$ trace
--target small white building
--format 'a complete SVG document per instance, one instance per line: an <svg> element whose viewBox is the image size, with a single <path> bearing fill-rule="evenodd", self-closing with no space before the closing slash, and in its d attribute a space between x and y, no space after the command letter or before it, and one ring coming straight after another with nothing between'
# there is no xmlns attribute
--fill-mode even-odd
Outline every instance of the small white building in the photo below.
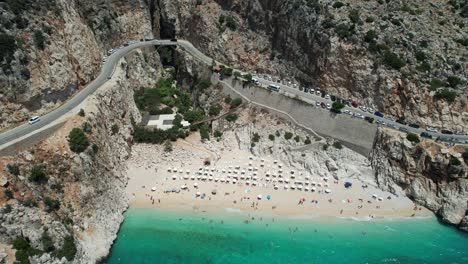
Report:
<svg viewBox="0 0 468 264"><path fill-rule="evenodd" d="M146 126L150 128L155 128L163 130L167 130L173 127L173 122L175 118L176 114L165 114L161 115L151 115L147 117ZM184 128L188 128L191 124L187 121L183 120L182 119L181 124Z"/></svg>

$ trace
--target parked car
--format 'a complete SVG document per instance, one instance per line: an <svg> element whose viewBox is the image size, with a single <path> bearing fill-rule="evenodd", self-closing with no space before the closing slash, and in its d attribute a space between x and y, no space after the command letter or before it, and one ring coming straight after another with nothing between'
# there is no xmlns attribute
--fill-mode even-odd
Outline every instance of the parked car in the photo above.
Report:
<svg viewBox="0 0 468 264"><path fill-rule="evenodd" d="M426 138L430 138L431 140L432 137L429 133L425 132L423 132L419 135L422 137Z"/></svg>
<svg viewBox="0 0 468 264"><path fill-rule="evenodd" d="M316 91L316 95L319 96L321 95L321 91L317 90Z"/></svg>
<svg viewBox="0 0 468 264"><path fill-rule="evenodd" d="M31 125L40 121L40 120L39 116L35 116L31 118L31 119L27 122Z"/></svg>
<svg viewBox="0 0 468 264"><path fill-rule="evenodd" d="M390 116L385 116L385 119L392 121L394 121L394 118Z"/></svg>
<svg viewBox="0 0 468 264"><path fill-rule="evenodd" d="M407 125L406 121L403 119L397 119L396 122L403 125Z"/></svg>
<svg viewBox="0 0 468 264"><path fill-rule="evenodd" d="M320 104L322 108L326 108L326 104L323 102L320 103Z"/></svg>
<svg viewBox="0 0 468 264"><path fill-rule="evenodd" d="M441 130L441 133L444 134L450 134L450 135L454 134L452 131L448 130Z"/></svg>
<svg viewBox="0 0 468 264"><path fill-rule="evenodd" d="M330 98L332 101L336 101L336 96L332 96L334 95L330 96Z"/></svg>
<svg viewBox="0 0 468 264"><path fill-rule="evenodd" d="M464 135L466 134L462 131L455 131L455 134L458 135Z"/></svg>
<svg viewBox="0 0 468 264"><path fill-rule="evenodd" d="M169 41L173 42L177 42L178 40L175 38L173 38Z"/></svg>
<svg viewBox="0 0 468 264"><path fill-rule="evenodd" d="M428 127L427 126L426 131L436 133L438 132L436 128L430 127Z"/></svg>
<svg viewBox="0 0 468 264"><path fill-rule="evenodd" d="M315 92L316 91L312 88L309 90L310 94L314 94Z"/></svg>
<svg viewBox="0 0 468 264"><path fill-rule="evenodd" d="M403 132L407 133L411 132L405 127L400 127L399 130Z"/></svg>
<svg viewBox="0 0 468 264"><path fill-rule="evenodd" d="M324 98L325 98L325 92L321 92L321 97Z"/></svg>
<svg viewBox="0 0 468 264"><path fill-rule="evenodd" d="M320 105L320 102L316 102L316 106L319 107L320 107L321 103Z"/></svg>
<svg viewBox="0 0 468 264"><path fill-rule="evenodd" d="M390 128L395 128L395 125L391 124L392 123L387 123L386 126Z"/></svg>
<svg viewBox="0 0 468 264"><path fill-rule="evenodd" d="M382 114L384 113L382 113L378 111L377 111L373 113L375 114L374 115L381 117L385 116Z"/></svg>
<svg viewBox="0 0 468 264"><path fill-rule="evenodd" d="M330 99L330 95L326 94L325 97L325 99L329 100Z"/></svg>
<svg viewBox="0 0 468 264"><path fill-rule="evenodd" d="M353 101L352 100L351 105L356 108L360 105L356 102L354 101Z"/></svg>
<svg viewBox="0 0 468 264"><path fill-rule="evenodd" d="M409 124L409 126L414 128L419 129L420 127L420 125L419 124L411 123L413 124Z"/></svg>
<svg viewBox="0 0 468 264"><path fill-rule="evenodd" d="M330 110L331 108L331 106L328 102L327 104L327 109Z"/></svg>

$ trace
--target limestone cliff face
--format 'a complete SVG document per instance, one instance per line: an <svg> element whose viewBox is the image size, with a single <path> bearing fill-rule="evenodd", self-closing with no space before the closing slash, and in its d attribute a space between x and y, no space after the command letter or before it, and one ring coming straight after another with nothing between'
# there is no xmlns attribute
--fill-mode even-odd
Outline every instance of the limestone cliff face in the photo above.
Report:
<svg viewBox="0 0 468 264"><path fill-rule="evenodd" d="M377 182L380 187L400 195L407 195L419 204L428 208L440 216L444 222L456 225L463 224L459 227L466 231L466 219L468 200L468 167L460 157L460 153L466 151L463 147L457 146L447 149L444 145L429 141L425 141L415 145L410 142L400 133L384 129L378 131L374 147L370 158ZM461 161L455 163L455 159Z"/></svg>
<svg viewBox="0 0 468 264"><path fill-rule="evenodd" d="M27 119L34 113L41 114L50 110L66 100L85 85L95 78L100 69L102 57L106 54L108 49L120 46L131 40L138 40L152 34L149 12L145 1L141 0L134 1L82 0L67 1L63 0L44 1L34 0L27 1L20 0L0 2L0 32L4 32L2 37L12 39L14 44L10 48L12 54L2 54L0 61L2 65L0 72L0 129Z"/></svg>
<svg viewBox="0 0 468 264"><path fill-rule="evenodd" d="M397 117L404 118L411 122L418 122L437 127L458 130L468 130L467 86L466 63L462 58L468 55L463 45L465 37L461 33L465 21L462 13L463 2L456 8L451 6L445 1L385 1L381 4L376 1L350 1L252 0L245 1L235 0L201 1L179 0L159 0L155 8L161 37L178 37L188 39L207 54L227 64L247 70L270 73L285 79L297 80L311 86L316 86L340 97L353 99ZM444 90L443 86L459 94L453 102L435 99L436 90ZM391 65L397 60L389 54L395 54L405 66ZM451 78L460 78L461 84L455 84ZM338 7L333 4L337 2L343 3Z"/></svg>
<svg viewBox="0 0 468 264"><path fill-rule="evenodd" d="M59 131L30 151L22 153L17 156L0 160L1 167L0 172L6 175L10 185L9 189L14 191L14 197L8 201L3 198L4 190L1 186L0 209L0 244L11 244L13 239L23 236L30 241L32 246L42 250L42 234L47 231L57 248L61 247L65 237L71 235L77 247L77 252L73 263L95 263L106 257L123 219L123 213L127 207L127 199L124 194L124 189L127 183L125 161L129 156L132 143L132 120L139 122L141 117L133 99L133 87L152 86L160 78L162 71L158 56L150 49L136 50L118 65L112 82L100 88L86 103L85 118L76 117L66 123ZM91 146L85 151L77 155L69 150L65 137L73 127L81 127L83 122L88 122L92 128L89 138ZM44 164L48 180L46 185L34 184L28 177L32 165ZM44 211L47 207L43 202L46 196L60 201L60 208L54 212ZM59 260L47 253L36 257L36 263L65 263L65 259ZM8 173L5 164L16 164L20 166L20 177ZM25 200L32 201L36 206L25 205ZM6 210L6 203L10 205L13 210Z"/></svg>

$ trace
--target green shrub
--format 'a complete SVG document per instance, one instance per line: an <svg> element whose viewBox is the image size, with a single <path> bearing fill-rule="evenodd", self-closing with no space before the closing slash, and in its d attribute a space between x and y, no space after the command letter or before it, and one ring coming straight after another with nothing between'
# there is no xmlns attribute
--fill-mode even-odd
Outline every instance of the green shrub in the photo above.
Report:
<svg viewBox="0 0 468 264"><path fill-rule="evenodd" d="M16 51L17 47L15 37L5 33L0 33L0 62L1 62L5 59L7 63L9 63L13 60L15 51Z"/></svg>
<svg viewBox="0 0 468 264"><path fill-rule="evenodd" d="M258 143L260 139L260 135L258 133L254 133L252 139L253 142Z"/></svg>
<svg viewBox="0 0 468 264"><path fill-rule="evenodd" d="M449 76L447 79L447 81L450 87L455 88L459 85L463 84L465 82L462 79L457 76Z"/></svg>
<svg viewBox="0 0 468 264"><path fill-rule="evenodd" d="M293 133L289 132L286 132L284 136L285 139L288 140L292 138L293 137Z"/></svg>
<svg viewBox="0 0 468 264"><path fill-rule="evenodd" d="M464 160L464 162L468 164L468 150L465 150L462 155L462 156Z"/></svg>
<svg viewBox="0 0 468 264"><path fill-rule="evenodd" d="M357 9L353 9L349 12L348 16L351 21L351 22L355 23L359 23L361 21L360 18L359 11Z"/></svg>
<svg viewBox="0 0 468 264"><path fill-rule="evenodd" d="M76 247L75 242L72 236L67 236L64 241L64 243L61 249L57 250L53 255L59 259L63 258L64 256L68 261L72 261L73 260L75 256L77 251Z"/></svg>
<svg viewBox="0 0 468 264"><path fill-rule="evenodd" d="M334 8L340 8L344 6L345 5L341 2L337 1L338 2L334 2L332 6Z"/></svg>
<svg viewBox="0 0 468 264"><path fill-rule="evenodd" d="M10 213L12 210L12 206L10 204L6 204L4 208L2 210L3 213L6 214Z"/></svg>
<svg viewBox="0 0 468 264"><path fill-rule="evenodd" d="M367 42L371 42L375 40L378 36L376 32L374 31L376 30L370 30L368 31L367 31L365 36L364 39Z"/></svg>
<svg viewBox="0 0 468 264"><path fill-rule="evenodd" d="M457 94L456 92L449 89L441 89L443 90L438 90L434 96L435 99L439 100L444 99L448 101L450 103L454 101L457 96Z"/></svg>
<svg viewBox="0 0 468 264"><path fill-rule="evenodd" d="M328 144L324 144L323 146L322 144L322 149L325 151L327 151L329 146Z"/></svg>
<svg viewBox="0 0 468 264"><path fill-rule="evenodd" d="M8 200L12 199L14 195L14 193L9 189L5 189L4 192L4 194L7 199Z"/></svg>
<svg viewBox="0 0 468 264"><path fill-rule="evenodd" d="M242 103L242 99L240 98L236 98L232 100L230 104L231 108L232 109L233 109L241 105Z"/></svg>
<svg viewBox="0 0 468 264"><path fill-rule="evenodd" d="M196 86L198 90L203 91L210 87L212 83L211 82L209 79L207 79L199 81L197 85Z"/></svg>
<svg viewBox="0 0 468 264"><path fill-rule="evenodd" d="M78 153L83 152L89 146L89 142L86 136L83 131L79 128L73 128L68 137L68 140L70 148L73 152Z"/></svg>
<svg viewBox="0 0 468 264"><path fill-rule="evenodd" d="M300 142L300 138L297 134L294 138L294 139L298 144Z"/></svg>
<svg viewBox="0 0 468 264"><path fill-rule="evenodd" d="M198 121L203 120L204 114L201 110L190 110L184 115L184 119L189 122L192 123Z"/></svg>
<svg viewBox="0 0 468 264"><path fill-rule="evenodd" d="M420 139L418 135L412 133L408 133L406 139L409 140L410 142L419 143L420 141Z"/></svg>
<svg viewBox="0 0 468 264"><path fill-rule="evenodd" d="M111 127L112 136L113 135L114 135L118 133L119 131L119 126L117 124L113 124Z"/></svg>
<svg viewBox="0 0 468 264"><path fill-rule="evenodd" d="M221 105L217 104L213 104L215 105L211 105L209 109L209 115L212 116L216 116L220 114L222 108Z"/></svg>
<svg viewBox="0 0 468 264"><path fill-rule="evenodd" d="M342 109L346 106L343 103L339 102L333 102L332 107L333 112L338 113L342 112L341 111L341 109Z"/></svg>
<svg viewBox="0 0 468 264"><path fill-rule="evenodd" d="M430 90L433 90L434 91L441 87L443 87L447 84L446 83L438 79L434 78L432 80L431 78L430 86Z"/></svg>
<svg viewBox="0 0 468 264"><path fill-rule="evenodd" d="M450 164L456 166L462 165L461 164L461 162L458 158L452 157L450 161Z"/></svg>
<svg viewBox="0 0 468 264"><path fill-rule="evenodd" d="M47 231L44 231L41 237L42 247L45 252L51 252L56 249L55 248L54 243L52 239L48 234Z"/></svg>
<svg viewBox="0 0 468 264"><path fill-rule="evenodd" d="M36 30L34 33L34 40L36 47L42 50L45 48L46 37L41 30Z"/></svg>
<svg viewBox="0 0 468 264"><path fill-rule="evenodd" d="M236 80L240 78L241 77L241 73L237 71L234 71L233 73L234 77Z"/></svg>
<svg viewBox="0 0 468 264"><path fill-rule="evenodd" d="M309 137L306 137L305 141L303 142L307 145L311 144L311 141Z"/></svg>
<svg viewBox="0 0 468 264"><path fill-rule="evenodd" d="M44 165L35 165L31 170L31 172L29 178L30 181L41 184L44 183L46 183L48 180L48 176L47 178L45 171L44 173L45 167Z"/></svg>
<svg viewBox="0 0 468 264"><path fill-rule="evenodd" d="M428 72L432 69L431 68L430 64L426 62L423 62L417 66L416 69L421 72Z"/></svg>
<svg viewBox="0 0 468 264"><path fill-rule="evenodd" d="M210 139L209 132L209 127L206 125L202 125L200 128L200 134L202 139L204 140L208 140Z"/></svg>
<svg viewBox="0 0 468 264"><path fill-rule="evenodd" d="M404 60L394 53L389 51L387 51L386 53L385 51L383 62L387 65L393 68L398 70L406 65L406 63Z"/></svg>
<svg viewBox="0 0 468 264"><path fill-rule="evenodd" d="M47 208L47 209L45 210L49 212L58 210L60 207L60 201L54 199L46 196L47 197L44 197L43 201Z"/></svg>
<svg viewBox="0 0 468 264"><path fill-rule="evenodd" d="M423 61L426 60L427 54L426 56L425 52L421 51L417 51L415 54L415 58L419 61Z"/></svg>
<svg viewBox="0 0 468 264"><path fill-rule="evenodd" d="M349 25L345 23L341 23L335 27L335 31L339 37L343 39L352 36L354 33L354 26Z"/></svg>
<svg viewBox="0 0 468 264"><path fill-rule="evenodd" d="M78 114L79 116L84 117L85 116L85 112L84 109L80 109L79 113Z"/></svg>
<svg viewBox="0 0 468 264"><path fill-rule="evenodd" d="M96 154L98 152L99 148L97 145L98 144L93 144L92 147L93 152Z"/></svg>
<svg viewBox="0 0 468 264"><path fill-rule="evenodd" d="M235 114L229 114L226 116L226 120L230 122L234 122L237 120L238 116Z"/></svg>
<svg viewBox="0 0 468 264"><path fill-rule="evenodd" d="M217 130L214 132L214 136L217 138L221 138L223 135L223 133L221 131Z"/></svg>
<svg viewBox="0 0 468 264"><path fill-rule="evenodd" d="M88 122L84 122L82 126L82 130L87 133L88 133L88 134L92 132L92 127L90 123Z"/></svg>
<svg viewBox="0 0 468 264"><path fill-rule="evenodd" d="M173 148L172 147L172 143L169 141L165 141L164 146L164 150L166 153L171 152L172 152Z"/></svg>
<svg viewBox="0 0 468 264"><path fill-rule="evenodd" d="M274 141L275 140L275 136L272 134L271 134L268 136L269 140Z"/></svg>
<svg viewBox="0 0 468 264"><path fill-rule="evenodd" d="M230 104L232 100L232 99L229 95L224 98L224 101L226 104Z"/></svg>
<svg viewBox="0 0 468 264"><path fill-rule="evenodd" d="M338 141L336 141L333 143L333 147L335 147L337 149L342 149L343 148L342 144Z"/></svg>
<svg viewBox="0 0 468 264"><path fill-rule="evenodd" d="M17 176L21 173L20 172L18 164L7 164L7 171L11 174L15 176Z"/></svg>
<svg viewBox="0 0 468 264"><path fill-rule="evenodd" d="M29 241L22 237L19 237L13 240L13 247L16 251L15 255L16 261L15 263L24 264L29 264L29 257L31 256L38 255L42 253L40 250L35 249L31 246Z"/></svg>
<svg viewBox="0 0 468 264"><path fill-rule="evenodd" d="M375 18L371 16L368 16L365 21L367 23L373 23L375 20Z"/></svg>
<svg viewBox="0 0 468 264"><path fill-rule="evenodd" d="M37 207L38 205L36 201L32 200L32 198L28 198L24 200L21 200L19 201L21 205L25 206L26 207Z"/></svg>
<svg viewBox="0 0 468 264"><path fill-rule="evenodd" d="M230 30L235 31L237 28L237 24L235 20L232 16L228 16L227 18L226 16L226 25Z"/></svg>

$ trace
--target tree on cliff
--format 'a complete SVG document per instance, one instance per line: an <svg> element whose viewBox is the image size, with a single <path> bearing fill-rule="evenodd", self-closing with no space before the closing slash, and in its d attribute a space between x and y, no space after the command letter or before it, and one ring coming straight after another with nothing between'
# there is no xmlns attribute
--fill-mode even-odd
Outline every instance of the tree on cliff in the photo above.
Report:
<svg viewBox="0 0 468 264"><path fill-rule="evenodd" d="M73 128L68 137L68 140L70 148L73 152L78 153L82 152L89 146L89 142L84 132L79 128Z"/></svg>

